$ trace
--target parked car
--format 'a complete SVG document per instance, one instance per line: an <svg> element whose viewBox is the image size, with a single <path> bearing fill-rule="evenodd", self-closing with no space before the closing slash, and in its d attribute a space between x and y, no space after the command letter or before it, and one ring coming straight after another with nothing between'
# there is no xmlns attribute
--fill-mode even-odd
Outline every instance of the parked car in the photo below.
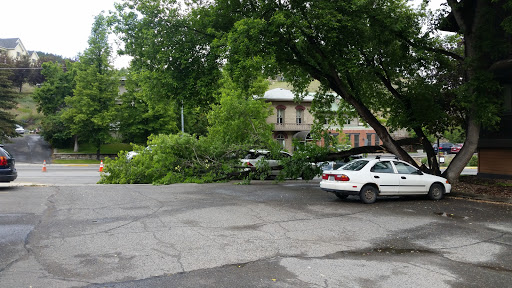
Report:
<svg viewBox="0 0 512 288"><path fill-rule="evenodd" d="M322 179L319 187L325 191L333 193L339 198L344 199L351 195L358 195L363 203L368 204L375 203L377 196L427 195L431 200L439 200L443 198L444 194L451 192L451 186L448 181L444 178L424 173L406 162L393 158L385 158L378 157L374 158L365 158L353 160L336 170L324 171L322 175Z"/></svg>
<svg viewBox="0 0 512 288"><path fill-rule="evenodd" d="M25 133L25 129L21 126L20 125L16 125L15 131L20 134L24 134Z"/></svg>
<svg viewBox="0 0 512 288"><path fill-rule="evenodd" d="M440 148L438 150L437 144L434 144L433 146L435 153L438 153L439 151L447 154L451 153L451 148L455 145L451 143L441 143L439 144Z"/></svg>
<svg viewBox="0 0 512 288"><path fill-rule="evenodd" d="M257 169L257 165L258 161L264 160L268 162L269 168L270 166L272 176L277 176L283 168L280 163L280 159L287 158L293 156L289 153L284 151L279 152L280 155L272 155L271 151L265 150L255 150L251 149L246 156L242 159L239 160L247 171L251 170L254 171Z"/></svg>
<svg viewBox="0 0 512 288"><path fill-rule="evenodd" d="M451 147L451 149L450 153L455 154L459 153L461 149L463 146L463 144L461 143L456 143L458 144L453 144L455 145Z"/></svg>
<svg viewBox="0 0 512 288"><path fill-rule="evenodd" d="M0 182L9 182L14 181L17 177L17 171L15 167L15 160L4 148L3 150L3 145L0 144Z"/></svg>
<svg viewBox="0 0 512 288"><path fill-rule="evenodd" d="M129 161L133 159L135 156L139 155L140 151L128 151L126 155L126 159ZM151 153L152 151L152 146L146 146L142 151L142 153L146 153L147 152Z"/></svg>

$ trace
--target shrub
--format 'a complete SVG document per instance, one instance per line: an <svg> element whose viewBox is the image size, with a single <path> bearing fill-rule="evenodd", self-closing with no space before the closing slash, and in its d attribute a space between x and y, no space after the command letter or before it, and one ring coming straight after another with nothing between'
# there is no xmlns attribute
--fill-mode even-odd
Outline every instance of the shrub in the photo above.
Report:
<svg viewBox="0 0 512 288"><path fill-rule="evenodd" d="M478 157L477 155L473 155L468 164L468 166L478 166Z"/></svg>

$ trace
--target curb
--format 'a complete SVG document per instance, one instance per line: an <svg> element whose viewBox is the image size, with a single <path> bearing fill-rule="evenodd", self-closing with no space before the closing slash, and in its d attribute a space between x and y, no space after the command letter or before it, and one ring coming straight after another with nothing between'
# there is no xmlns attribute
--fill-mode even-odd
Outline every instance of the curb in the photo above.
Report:
<svg viewBox="0 0 512 288"><path fill-rule="evenodd" d="M462 192L453 192L453 191L446 195L446 197L451 198L459 198L478 201L486 201L491 202L508 204L512 204L512 198L502 197L495 197L483 194L466 193Z"/></svg>

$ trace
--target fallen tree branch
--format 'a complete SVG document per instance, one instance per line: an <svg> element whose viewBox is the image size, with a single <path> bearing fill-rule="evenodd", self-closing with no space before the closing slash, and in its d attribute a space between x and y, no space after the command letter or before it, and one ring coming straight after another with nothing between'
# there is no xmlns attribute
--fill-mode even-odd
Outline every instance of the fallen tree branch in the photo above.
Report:
<svg viewBox="0 0 512 288"><path fill-rule="evenodd" d="M349 150L332 153L329 153L326 157L322 159L318 159L318 162L323 161L330 161L341 160L350 156L367 153L390 153L385 147L381 145L376 146L364 146L353 148ZM400 146L411 145L417 145L421 144L420 140L416 138L404 138L396 141Z"/></svg>

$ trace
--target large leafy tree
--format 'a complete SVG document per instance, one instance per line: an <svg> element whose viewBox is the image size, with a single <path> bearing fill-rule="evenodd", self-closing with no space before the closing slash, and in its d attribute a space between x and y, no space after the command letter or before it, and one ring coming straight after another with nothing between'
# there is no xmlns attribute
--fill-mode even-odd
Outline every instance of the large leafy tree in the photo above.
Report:
<svg viewBox="0 0 512 288"><path fill-rule="evenodd" d="M184 108L186 118L185 123L194 124L189 119L199 120L206 115L211 104L215 102L214 91L218 90L218 82L221 77L219 55L212 49L211 42L215 39L215 35L207 33L208 28L203 20L182 12L177 1L173 0L155 0L141 1L125 1L117 7L117 13L111 17L114 30L125 43L124 48L119 52L132 56L131 69L138 74L139 87L147 104L153 107L162 106L159 110L169 109L169 101L173 102L177 112ZM185 128L185 132L192 133L200 133L205 131L192 130L190 126Z"/></svg>
<svg viewBox="0 0 512 288"><path fill-rule="evenodd" d="M446 0L448 13L442 13L441 29L448 31L459 33L464 41L464 51L462 57L457 59L463 68L462 78L463 82L458 91L460 106L464 112L464 125L466 132L465 144L445 173L449 179L457 177L477 147L482 125L491 128L499 123L503 98L501 90L494 71L495 67L509 60L512 54L512 3L508 0ZM510 71L510 65L507 69Z"/></svg>
<svg viewBox="0 0 512 288"><path fill-rule="evenodd" d="M262 96L268 87L267 81L263 79L254 83L248 90L240 89L225 72L219 95L219 104L213 106L208 115L209 123L208 136L214 145L225 146L237 146L242 147L246 145L254 147L266 147L272 140L272 125L266 121L271 114L270 104L265 102L262 98L254 96Z"/></svg>
<svg viewBox="0 0 512 288"><path fill-rule="evenodd" d="M89 48L85 50L84 54L80 56L80 61L76 63L76 71L74 95L66 98L65 100L67 107L63 112L62 116L65 122L68 124L76 138L75 143L78 143L78 138L84 141L94 144L96 148L97 160L100 156L100 146L111 139L111 132L114 119L115 100L117 96L118 92L119 81L111 64L111 49L108 42L108 31L105 17L100 14L95 19L89 40Z"/></svg>
<svg viewBox="0 0 512 288"><path fill-rule="evenodd" d="M122 136L124 141L140 144L146 143L150 135L155 134L169 134L178 132L178 128L176 124L177 114L176 116L175 102L164 98L156 104L152 102L152 98L148 96L150 92L141 87L146 87L144 82L144 78L139 77L138 71L133 71L127 74L125 84L126 92L119 96L120 103L117 107L117 116L119 123L119 132Z"/></svg>
<svg viewBox="0 0 512 288"><path fill-rule="evenodd" d="M42 69L41 74L45 79L40 88L36 89L33 95L32 95L37 105L37 110L47 116L56 114L66 107L65 98L73 95L73 91L75 88L75 83L74 78L76 73L73 67L73 63L68 61L64 64L56 62L47 62L42 64Z"/></svg>
<svg viewBox="0 0 512 288"><path fill-rule="evenodd" d="M0 141L5 141L9 137L15 137L17 134L14 129L15 129L15 115L12 114L11 110L16 107L17 104L14 86L10 78L12 70L6 68L11 68L11 66L7 64L7 56L3 53L0 52Z"/></svg>
<svg viewBox="0 0 512 288"><path fill-rule="evenodd" d="M76 72L72 62L66 61L65 63L51 62L47 62L42 64L41 76L46 78L40 88L36 89L32 96L37 106L37 110L45 116L41 121L42 129L41 133L45 140L55 147L69 146L72 135L69 127L62 121L61 116L62 111L66 108L65 98L73 96L73 91L75 88L75 83L74 79Z"/></svg>
<svg viewBox="0 0 512 288"><path fill-rule="evenodd" d="M410 8L404 0L374 1L236 1L218 0L197 10L199 14L219 20L223 25L211 20L213 30L224 31L220 43L226 46L227 70L244 82L251 75L263 70L269 74L279 71L301 92L313 78L321 82L322 88L316 103L330 108L332 103L341 99L350 106L377 132L386 150L414 164L414 162L390 134L394 129L405 128L415 133L417 142L422 143L428 155L430 165L436 174L440 173L431 145L426 136L430 134L438 135L447 130L461 126L466 129L466 145L443 174L451 180L456 180L465 165L469 160L477 145L481 123L493 124L497 122L500 108L499 87L488 70L494 62L509 52L510 39L503 30L504 10L506 1L448 1L451 7L464 41L464 51L459 50L453 41L444 41L423 29L424 13ZM380 117L387 119L385 126L379 121Z"/></svg>
<svg viewBox="0 0 512 288"><path fill-rule="evenodd" d="M315 102L315 110L325 112L332 107L333 102L339 103L340 111L347 111L347 105L377 132L386 150L414 164L416 163L391 135L392 130L404 128L412 131L418 136L416 141L423 144L434 167L438 168L431 145L426 136L440 131L447 126L454 125L457 119L448 108L446 94L442 89L445 84L434 80L437 75L449 73L453 63L442 53L431 53L423 47L436 47L438 40L422 33L422 15L408 7L405 1L396 0L382 1L295 1L291 2L273 1L220 1L198 10L198 14L204 14L223 22L211 29L221 29L219 43L225 47L226 68L238 81L247 82L262 70L269 75L280 72L292 83L298 92L303 92L311 80L316 79L322 86ZM381 122L382 118L387 119L386 126Z"/></svg>

